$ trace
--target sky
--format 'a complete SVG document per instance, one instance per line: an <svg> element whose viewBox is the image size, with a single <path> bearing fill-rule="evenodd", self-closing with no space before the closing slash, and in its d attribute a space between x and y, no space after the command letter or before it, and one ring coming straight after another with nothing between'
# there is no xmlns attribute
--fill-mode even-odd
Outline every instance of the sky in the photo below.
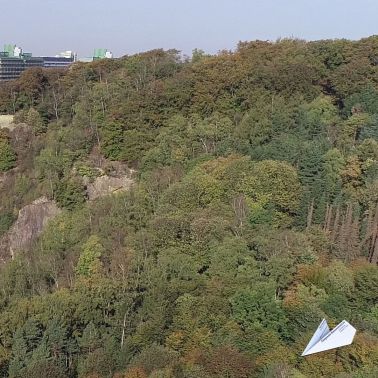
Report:
<svg viewBox="0 0 378 378"><path fill-rule="evenodd" d="M0 0L1 17L0 26L0 49L6 43L16 44L34 55L54 55L60 51L71 50L76 51L80 57L91 57L94 48L107 48L117 56L128 55L157 48L176 48L188 56L195 47L212 54L224 49L233 50L239 41L259 40L275 40L279 38L291 37L309 40L341 38L358 39L378 33L378 0L185 0Z"/></svg>

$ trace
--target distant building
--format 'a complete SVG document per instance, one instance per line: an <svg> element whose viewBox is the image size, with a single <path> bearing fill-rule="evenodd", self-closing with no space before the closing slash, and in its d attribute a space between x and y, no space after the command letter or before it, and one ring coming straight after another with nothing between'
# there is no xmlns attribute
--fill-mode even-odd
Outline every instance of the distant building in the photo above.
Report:
<svg viewBox="0 0 378 378"><path fill-rule="evenodd" d="M105 58L109 59L114 57L113 56L112 52L106 49L102 48L94 49L93 60L105 59Z"/></svg>
<svg viewBox="0 0 378 378"><path fill-rule="evenodd" d="M44 67L51 68L63 68L68 66L77 60L76 54L71 51L65 51L58 54L53 57L42 57L44 61Z"/></svg>
<svg viewBox="0 0 378 378"><path fill-rule="evenodd" d="M22 49L19 47L15 46L13 51L14 53L14 57L20 57L22 54Z"/></svg>
<svg viewBox="0 0 378 378"><path fill-rule="evenodd" d="M15 45L7 44L5 46L4 44L4 48L3 52L9 57L14 57L14 51L16 46Z"/></svg>
<svg viewBox="0 0 378 378"><path fill-rule="evenodd" d="M2 51L8 55L6 56L13 57L20 57L22 54L22 49L19 47L15 45L10 44L6 44L5 46L4 44L4 51Z"/></svg>
<svg viewBox="0 0 378 378"><path fill-rule="evenodd" d="M31 53L23 53L22 49L14 45L8 44L4 46L4 51L0 53L0 81L4 81L16 79L20 76L22 72L29 68L33 67L62 68L66 67L76 61L76 55L71 51L66 51L61 53L54 57L33 57Z"/></svg>
<svg viewBox="0 0 378 378"><path fill-rule="evenodd" d="M50 68L63 68L68 66L74 62L74 59L72 58L60 57L42 57L43 61L43 67Z"/></svg>
<svg viewBox="0 0 378 378"><path fill-rule="evenodd" d="M56 57L73 58L75 62L77 59L77 54L72 51L68 50L69 51L65 51L60 53L54 56Z"/></svg>
<svg viewBox="0 0 378 378"><path fill-rule="evenodd" d="M43 67L44 63L43 58L39 57L32 57L31 54L23 54L19 56L10 56L5 52L0 52L0 81L4 81L8 80L17 79L21 74L24 71L28 68L35 67Z"/></svg>
<svg viewBox="0 0 378 378"><path fill-rule="evenodd" d="M65 51L53 56L33 57L31 53L24 53L21 48L13 44L6 44L3 51L0 54L0 81L16 79L20 76L22 72L31 67L60 68L65 68L77 61L77 55L71 51ZM89 62L101 59L109 59L113 58L112 52L104 48L99 48L94 50L93 57L85 59L80 59L80 61Z"/></svg>
<svg viewBox="0 0 378 378"><path fill-rule="evenodd" d="M82 57L77 60L80 62L87 63L92 62L98 60L105 59L109 59L113 58L113 53L110 51L104 48L96 48L93 53L93 56L89 57Z"/></svg>

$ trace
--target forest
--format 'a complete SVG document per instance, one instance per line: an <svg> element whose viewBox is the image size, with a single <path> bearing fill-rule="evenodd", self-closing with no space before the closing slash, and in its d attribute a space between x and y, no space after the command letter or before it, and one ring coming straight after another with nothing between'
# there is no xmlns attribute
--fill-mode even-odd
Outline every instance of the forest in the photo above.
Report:
<svg viewBox="0 0 378 378"><path fill-rule="evenodd" d="M197 48L189 58L174 50L154 50L134 55L75 64L67 70L34 68L25 71L19 79L0 84L0 114L14 114L15 122L24 125L18 133L4 128L0 130L0 235L5 235L16 221L20 209L42 196L55 200L62 212L49 222L29 250L21 250L0 260L0 376L15 378L250 378L301 378L308 377L375 378L378 374L378 36L374 36L357 41L339 40L302 41L297 39L240 42L234 50L209 55ZM301 358L301 354L323 317L333 327L345 318L358 330L352 345ZM118 163L135 170L135 182L131 189L88 202L85 185L100 174L97 163L101 159L104 172L111 172Z"/></svg>

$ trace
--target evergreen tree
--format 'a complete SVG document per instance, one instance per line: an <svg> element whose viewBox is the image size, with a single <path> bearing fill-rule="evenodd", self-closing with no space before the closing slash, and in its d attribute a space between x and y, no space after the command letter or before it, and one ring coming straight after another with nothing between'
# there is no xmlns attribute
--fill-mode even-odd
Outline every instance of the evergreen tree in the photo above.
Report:
<svg viewBox="0 0 378 378"><path fill-rule="evenodd" d="M9 138L0 130L0 172L4 172L10 170L10 169L15 167L16 159L16 155L11 146L9 142Z"/></svg>
<svg viewBox="0 0 378 378"><path fill-rule="evenodd" d="M96 235L91 235L83 246L76 268L76 272L79 276L86 277L93 277L97 275L101 272L101 261L100 259L104 252L104 247L102 246L100 238Z"/></svg>

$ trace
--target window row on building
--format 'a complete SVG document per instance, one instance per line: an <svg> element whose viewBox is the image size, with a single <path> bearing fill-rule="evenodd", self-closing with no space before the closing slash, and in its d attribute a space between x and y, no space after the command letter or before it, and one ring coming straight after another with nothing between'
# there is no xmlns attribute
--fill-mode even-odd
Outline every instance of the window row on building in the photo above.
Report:
<svg viewBox="0 0 378 378"><path fill-rule="evenodd" d="M77 60L77 55L71 51L65 51L53 57L33 57L31 53L24 53L22 48L12 44L4 45L4 50L0 54L0 81L4 81L16 79L20 76L22 72L31 67L62 68L68 67L71 64ZM113 57L112 53L106 49L95 49L92 57L87 61L93 61L98 59L111 58Z"/></svg>
<svg viewBox="0 0 378 378"><path fill-rule="evenodd" d="M0 81L16 79L20 76L22 72L29 68L34 67L52 67L61 68L66 67L71 64L75 60L73 58L57 57L26 57L22 56L18 57L8 57L0 54Z"/></svg>

